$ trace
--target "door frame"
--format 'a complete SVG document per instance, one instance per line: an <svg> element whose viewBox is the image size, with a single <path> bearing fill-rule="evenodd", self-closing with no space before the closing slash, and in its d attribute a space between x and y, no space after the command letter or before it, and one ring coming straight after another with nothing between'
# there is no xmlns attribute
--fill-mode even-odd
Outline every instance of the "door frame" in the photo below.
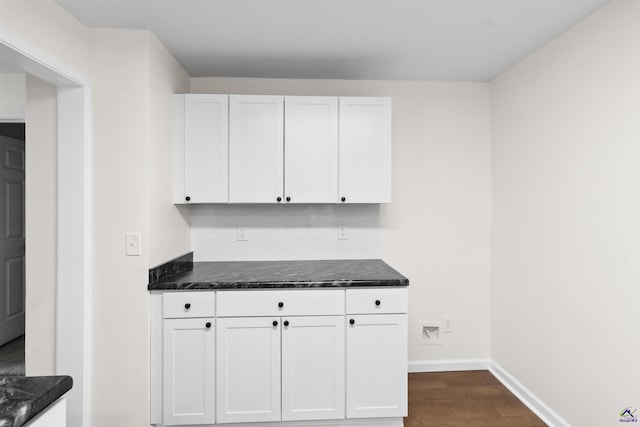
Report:
<svg viewBox="0 0 640 427"><path fill-rule="evenodd" d="M67 409L68 427L89 426L90 380L90 343L91 319L89 311L91 300L91 257L90 140L90 93L88 76L11 31L0 26L0 61L39 78L57 88L57 211L56 338L56 374L73 376L74 386L67 395ZM3 118L7 120L20 119L16 116ZM25 320L29 321L28 311Z"/></svg>

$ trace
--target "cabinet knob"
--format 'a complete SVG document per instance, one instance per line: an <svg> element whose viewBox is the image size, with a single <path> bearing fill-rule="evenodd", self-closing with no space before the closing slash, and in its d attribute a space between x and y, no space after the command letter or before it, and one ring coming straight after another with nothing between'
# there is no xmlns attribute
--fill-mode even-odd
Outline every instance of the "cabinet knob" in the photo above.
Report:
<svg viewBox="0 0 640 427"><path fill-rule="evenodd" d="M355 324L355 320L354 319L350 319L349 322L352 326L353 325Z"/></svg>
<svg viewBox="0 0 640 427"><path fill-rule="evenodd" d="M288 326L289 326L289 321L287 320L286 319L283 323L285 327Z"/></svg>
<svg viewBox="0 0 640 427"><path fill-rule="evenodd" d="M186 308L184 309L188 309L186 310L190 309L191 305L190 303L186 303L184 307Z"/></svg>
<svg viewBox="0 0 640 427"><path fill-rule="evenodd" d="M286 199L287 202L290 202L291 201L291 197L289 196L287 196Z"/></svg>
<svg viewBox="0 0 640 427"><path fill-rule="evenodd" d="M279 302L278 305L279 308L283 308L284 307L284 303L283 302Z"/></svg>
<svg viewBox="0 0 640 427"><path fill-rule="evenodd" d="M344 197L341 197L341 202L346 202L346 197L342 196Z"/></svg>
<svg viewBox="0 0 640 427"><path fill-rule="evenodd" d="M275 319L272 323L272 324L275 328L278 324L278 323Z"/></svg>
<svg viewBox="0 0 640 427"><path fill-rule="evenodd" d="M380 300L376 300L375 303L376 306L380 306L381 305L381 301Z"/></svg>
<svg viewBox="0 0 640 427"><path fill-rule="evenodd" d="M207 329L211 327L211 323L209 322L208 321L205 325L205 326Z"/></svg>
<svg viewBox="0 0 640 427"><path fill-rule="evenodd" d="M282 200L282 199L279 195L276 200L278 201L276 202L281 202Z"/></svg>
<svg viewBox="0 0 640 427"><path fill-rule="evenodd" d="M190 196L186 196L185 199L186 201L190 201L191 200Z"/></svg>

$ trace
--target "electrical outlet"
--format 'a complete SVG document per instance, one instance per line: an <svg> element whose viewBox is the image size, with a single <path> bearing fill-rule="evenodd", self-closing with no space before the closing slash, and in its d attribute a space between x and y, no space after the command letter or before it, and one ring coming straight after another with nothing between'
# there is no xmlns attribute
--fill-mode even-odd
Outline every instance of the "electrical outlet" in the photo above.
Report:
<svg viewBox="0 0 640 427"><path fill-rule="evenodd" d="M453 331L453 317L449 316L445 316L443 319L443 323L442 332L445 333L452 333Z"/></svg>
<svg viewBox="0 0 640 427"><path fill-rule="evenodd" d="M441 341L440 341L442 329L442 325L438 322L419 322L420 330L420 344L431 345L441 345Z"/></svg>
<svg viewBox="0 0 640 427"><path fill-rule="evenodd" d="M346 240L348 239L347 234L347 225L345 224L338 224L337 227L337 239L340 240Z"/></svg>
<svg viewBox="0 0 640 427"><path fill-rule="evenodd" d="M246 241L248 240L247 227L245 226L238 226L237 231L237 240L240 241Z"/></svg>
<svg viewBox="0 0 640 427"><path fill-rule="evenodd" d="M126 256L139 256L142 254L141 245L141 233L126 233Z"/></svg>

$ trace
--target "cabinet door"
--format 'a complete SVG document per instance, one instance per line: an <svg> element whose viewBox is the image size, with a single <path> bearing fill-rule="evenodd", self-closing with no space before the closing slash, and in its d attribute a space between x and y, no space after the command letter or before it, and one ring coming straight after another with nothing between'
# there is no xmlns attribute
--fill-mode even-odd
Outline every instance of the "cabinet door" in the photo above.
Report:
<svg viewBox="0 0 640 427"><path fill-rule="evenodd" d="M228 201L228 95L188 94L176 96L184 96L184 168L182 172L184 179L183 191L176 202L181 203L219 203Z"/></svg>
<svg viewBox="0 0 640 427"><path fill-rule="evenodd" d="M217 350L216 365L218 374L217 389L217 423L276 421L280 421L280 318L257 317L255 318L217 318Z"/></svg>
<svg viewBox="0 0 640 427"><path fill-rule="evenodd" d="M286 201L296 203L334 203L338 201L338 99L334 97L296 97L285 97L285 181L284 188Z"/></svg>
<svg viewBox="0 0 640 427"><path fill-rule="evenodd" d="M317 316L313 317L283 317L282 336L282 421L303 420L344 419L345 394L344 385L345 378L344 339L344 316Z"/></svg>
<svg viewBox="0 0 640 427"><path fill-rule="evenodd" d="M387 203L391 201L391 98L380 98L340 97L340 145L339 156L340 160L339 189L340 200L349 203Z"/></svg>
<svg viewBox="0 0 640 427"><path fill-rule="evenodd" d="M214 351L215 342L214 331L214 318L192 318L190 319L165 319L163 325L164 329L163 352L163 424L168 425L182 425L211 423L215 422L215 403L214 392L215 388Z"/></svg>
<svg viewBox="0 0 640 427"><path fill-rule="evenodd" d="M407 416L407 315L347 315L347 377L347 418L388 417Z"/></svg>
<svg viewBox="0 0 640 427"><path fill-rule="evenodd" d="M278 197L283 198L283 129L284 125L283 110L284 98L279 96L230 95L229 159L229 201L236 203L276 203Z"/></svg>

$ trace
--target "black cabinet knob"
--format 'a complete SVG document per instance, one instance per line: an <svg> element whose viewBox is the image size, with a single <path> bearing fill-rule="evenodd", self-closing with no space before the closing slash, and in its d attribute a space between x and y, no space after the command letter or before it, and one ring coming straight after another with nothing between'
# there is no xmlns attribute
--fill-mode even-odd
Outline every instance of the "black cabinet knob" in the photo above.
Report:
<svg viewBox="0 0 640 427"><path fill-rule="evenodd" d="M341 202L346 202L346 197L342 196L344 197L341 197Z"/></svg>
<svg viewBox="0 0 640 427"><path fill-rule="evenodd" d="M275 319L272 323L272 324L275 328L278 324L278 323Z"/></svg>
<svg viewBox="0 0 640 427"><path fill-rule="evenodd" d="M279 195L276 200L278 201L276 202L281 202L282 200L282 199Z"/></svg>
<svg viewBox="0 0 640 427"><path fill-rule="evenodd" d="M279 308L283 308L284 304L283 302L279 302L278 305Z"/></svg>
<svg viewBox="0 0 640 427"><path fill-rule="evenodd" d="M184 307L186 308L184 309L188 309L186 310L190 309L191 305L190 303L186 303Z"/></svg>
<svg viewBox="0 0 640 427"><path fill-rule="evenodd" d="M205 326L207 329L211 327L211 323L209 322L208 321L205 325Z"/></svg>
<svg viewBox="0 0 640 427"><path fill-rule="evenodd" d="M380 300L376 300L375 303L376 306L380 306L381 302Z"/></svg>
<svg viewBox="0 0 640 427"><path fill-rule="evenodd" d="M289 196L287 196L286 199L287 202L290 202L291 201L291 197Z"/></svg>
<svg viewBox="0 0 640 427"><path fill-rule="evenodd" d="M355 323L355 320L354 319L350 319L349 323L352 325L356 324Z"/></svg>
<svg viewBox="0 0 640 427"><path fill-rule="evenodd" d="M191 200L190 196L186 196L185 199L186 201L190 201Z"/></svg>
<svg viewBox="0 0 640 427"><path fill-rule="evenodd" d="M283 323L285 327L288 326L289 326L289 321L285 320Z"/></svg>

